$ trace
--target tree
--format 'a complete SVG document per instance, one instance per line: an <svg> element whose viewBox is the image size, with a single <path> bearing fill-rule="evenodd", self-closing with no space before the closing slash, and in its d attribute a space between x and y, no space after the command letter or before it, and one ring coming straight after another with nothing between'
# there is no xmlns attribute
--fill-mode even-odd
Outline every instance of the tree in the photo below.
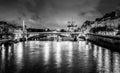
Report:
<svg viewBox="0 0 120 73"><path fill-rule="evenodd" d="M60 32L66 32L66 30L62 29L61 28Z"/></svg>

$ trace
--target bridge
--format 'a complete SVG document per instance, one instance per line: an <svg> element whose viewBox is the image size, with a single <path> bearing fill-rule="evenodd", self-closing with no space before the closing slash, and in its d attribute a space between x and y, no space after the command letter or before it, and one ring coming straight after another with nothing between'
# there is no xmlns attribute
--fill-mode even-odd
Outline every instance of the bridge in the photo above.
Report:
<svg viewBox="0 0 120 73"><path fill-rule="evenodd" d="M29 35L29 37L33 36L36 35L34 36L39 35L45 34L48 35L65 35L63 36L72 35L78 35L83 33L79 32L27 32L29 33L25 33L25 35Z"/></svg>
<svg viewBox="0 0 120 73"><path fill-rule="evenodd" d="M75 39L76 37L77 39L79 35L83 35L82 34L81 32L29 32L22 34L26 37L25 38L29 39L30 38L34 38L38 36L44 36L42 35L50 36L54 36L52 37L56 36L58 38L62 37L60 38L65 37L71 37Z"/></svg>

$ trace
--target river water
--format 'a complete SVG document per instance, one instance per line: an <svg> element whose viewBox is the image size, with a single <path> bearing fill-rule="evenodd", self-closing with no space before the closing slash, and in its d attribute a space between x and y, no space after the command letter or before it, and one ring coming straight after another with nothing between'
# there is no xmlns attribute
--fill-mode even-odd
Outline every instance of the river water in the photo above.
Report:
<svg viewBox="0 0 120 73"><path fill-rule="evenodd" d="M120 73L120 54L116 52L113 52L105 48L89 43L85 41L74 42L68 41L59 41L61 42L53 41L31 41L29 42L22 42L15 44L10 45L6 44L4 44L1 46L0 47L0 73Z"/></svg>

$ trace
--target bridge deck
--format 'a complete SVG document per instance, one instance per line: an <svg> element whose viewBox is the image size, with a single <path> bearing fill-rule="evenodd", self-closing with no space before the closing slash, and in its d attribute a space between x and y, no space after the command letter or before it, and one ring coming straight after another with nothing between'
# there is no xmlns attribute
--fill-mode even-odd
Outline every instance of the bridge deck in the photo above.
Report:
<svg viewBox="0 0 120 73"><path fill-rule="evenodd" d="M82 32L29 32L26 34L80 34Z"/></svg>

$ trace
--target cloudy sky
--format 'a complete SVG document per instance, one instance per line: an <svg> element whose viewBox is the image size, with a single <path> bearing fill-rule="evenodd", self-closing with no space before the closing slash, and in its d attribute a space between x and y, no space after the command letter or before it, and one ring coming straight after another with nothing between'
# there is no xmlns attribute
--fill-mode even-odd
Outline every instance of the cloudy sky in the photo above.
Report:
<svg viewBox="0 0 120 73"><path fill-rule="evenodd" d="M93 20L98 17L100 17L106 13L114 10L120 8L120 0L0 0L0 20L4 20L19 24L20 25L22 25L22 22L24 19L27 26L27 27L40 28L54 28L52 29L59 28L65 28L68 21L73 21L80 26L86 20Z"/></svg>

